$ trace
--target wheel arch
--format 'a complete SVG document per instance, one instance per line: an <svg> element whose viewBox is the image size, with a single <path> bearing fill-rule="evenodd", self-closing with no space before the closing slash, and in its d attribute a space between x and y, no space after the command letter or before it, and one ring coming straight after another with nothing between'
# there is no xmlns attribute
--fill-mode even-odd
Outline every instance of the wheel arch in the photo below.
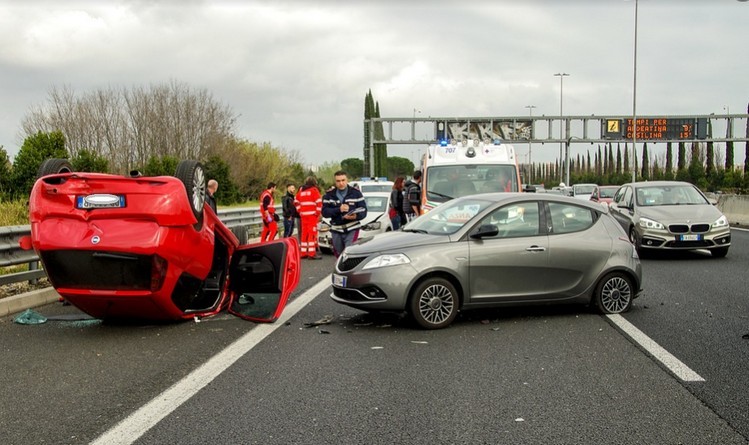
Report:
<svg viewBox="0 0 749 445"><path fill-rule="evenodd" d="M434 278L442 278L447 280L454 286L458 293L459 302L458 307L459 311L463 307L465 300L465 291L459 279L453 273L443 270L434 270L420 276L410 284L408 291L408 297L406 301L406 307L408 307L411 301L415 296L414 291L420 284L429 279Z"/></svg>

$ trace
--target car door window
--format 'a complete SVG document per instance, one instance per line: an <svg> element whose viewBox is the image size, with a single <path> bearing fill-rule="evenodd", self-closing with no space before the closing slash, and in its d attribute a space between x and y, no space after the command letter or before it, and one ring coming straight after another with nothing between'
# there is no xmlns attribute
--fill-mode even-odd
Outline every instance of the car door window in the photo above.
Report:
<svg viewBox="0 0 749 445"><path fill-rule="evenodd" d="M492 238L508 238L534 236L539 235L539 208L537 202L524 202L522 203L516 203L498 208L482 219L479 225L492 225L496 226L498 230L498 234Z"/></svg>
<svg viewBox="0 0 749 445"><path fill-rule="evenodd" d="M565 203L548 202L549 210L551 221L551 234L561 234L582 231L592 226L595 221L594 214L590 209Z"/></svg>

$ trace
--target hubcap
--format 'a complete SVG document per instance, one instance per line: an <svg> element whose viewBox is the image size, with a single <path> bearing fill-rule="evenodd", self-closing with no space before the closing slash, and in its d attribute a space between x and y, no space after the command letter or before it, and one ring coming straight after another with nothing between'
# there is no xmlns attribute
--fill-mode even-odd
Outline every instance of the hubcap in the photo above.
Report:
<svg viewBox="0 0 749 445"><path fill-rule="evenodd" d="M443 322L450 317L454 309L454 297L451 291L446 287L442 285L433 285L426 288L419 298L419 313L424 320L433 324L438 324Z"/></svg>
<svg viewBox="0 0 749 445"><path fill-rule="evenodd" d="M619 313L625 310L632 298L629 283L624 279L620 277L614 277L606 282L602 290L601 301L605 310L610 313Z"/></svg>
<svg viewBox="0 0 749 445"><path fill-rule="evenodd" d="M193 205L196 210L201 210L203 206L204 201L204 197L205 179L203 170L201 168L197 168L194 173L193 182Z"/></svg>

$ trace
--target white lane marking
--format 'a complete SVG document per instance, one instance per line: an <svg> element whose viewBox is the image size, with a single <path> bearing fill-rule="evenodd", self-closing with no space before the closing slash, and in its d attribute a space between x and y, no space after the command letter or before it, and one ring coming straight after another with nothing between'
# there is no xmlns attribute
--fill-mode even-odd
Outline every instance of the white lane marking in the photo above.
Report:
<svg viewBox="0 0 749 445"><path fill-rule="evenodd" d="M660 362L681 380L687 382L705 382L704 378L692 370L686 365L630 323L620 315L616 314L608 314L607 317L615 324L627 334L630 338L641 346L656 359Z"/></svg>
<svg viewBox="0 0 749 445"><path fill-rule="evenodd" d="M271 324L260 324L218 353L194 371L146 404L96 439L90 444L101 445L127 445L131 444L203 388L266 337L283 325L313 299L331 285L330 275L325 278L289 303L278 320Z"/></svg>

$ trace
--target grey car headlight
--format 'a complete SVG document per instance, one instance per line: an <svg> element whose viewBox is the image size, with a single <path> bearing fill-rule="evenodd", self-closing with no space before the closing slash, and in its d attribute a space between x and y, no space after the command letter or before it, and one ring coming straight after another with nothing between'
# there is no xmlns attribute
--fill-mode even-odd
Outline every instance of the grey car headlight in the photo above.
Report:
<svg viewBox="0 0 749 445"><path fill-rule="evenodd" d="M724 214L719 219L715 221L712 225L713 228L720 228L729 226L729 223L727 218Z"/></svg>
<svg viewBox="0 0 749 445"><path fill-rule="evenodd" d="M384 254L376 257L369 261L361 270L365 270L377 268L397 265L406 264L410 263L410 259L404 254Z"/></svg>
<svg viewBox="0 0 749 445"><path fill-rule="evenodd" d="M381 222L379 221L374 221L376 222L371 222L367 224L362 227L363 230L380 230L381 226Z"/></svg>
<svg viewBox="0 0 749 445"><path fill-rule="evenodd" d="M654 220L647 218L641 217L638 223L641 228L646 229L651 229L662 230L665 228L664 225Z"/></svg>

